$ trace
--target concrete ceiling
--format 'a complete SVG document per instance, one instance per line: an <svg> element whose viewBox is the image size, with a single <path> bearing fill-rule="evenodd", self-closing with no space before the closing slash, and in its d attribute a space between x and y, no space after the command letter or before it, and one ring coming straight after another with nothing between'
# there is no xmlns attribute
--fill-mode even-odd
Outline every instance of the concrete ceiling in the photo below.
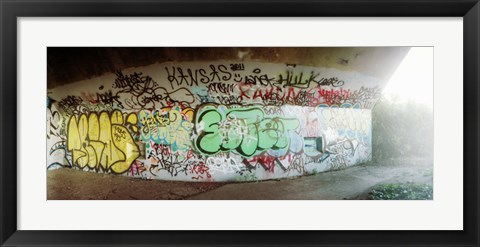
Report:
<svg viewBox="0 0 480 247"><path fill-rule="evenodd" d="M194 47L172 48L139 47L50 47L47 50L47 88L51 89L62 85L92 78L108 73L112 73L116 70L149 65L154 63L171 62L229 60L295 64L316 67L328 67L346 71L355 71L384 80L388 80L410 49L409 47L239 47L235 48L225 47L206 47L198 48Z"/></svg>

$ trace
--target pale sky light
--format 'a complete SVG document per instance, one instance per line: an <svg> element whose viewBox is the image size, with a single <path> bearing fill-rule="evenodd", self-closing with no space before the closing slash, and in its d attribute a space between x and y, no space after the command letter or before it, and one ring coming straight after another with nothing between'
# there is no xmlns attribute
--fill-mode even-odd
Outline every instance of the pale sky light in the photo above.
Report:
<svg viewBox="0 0 480 247"><path fill-rule="evenodd" d="M412 47L389 81L384 89L383 93L387 98L391 98L395 95L397 95L399 100L404 101L412 100L418 103L424 104L433 109L433 47Z"/></svg>

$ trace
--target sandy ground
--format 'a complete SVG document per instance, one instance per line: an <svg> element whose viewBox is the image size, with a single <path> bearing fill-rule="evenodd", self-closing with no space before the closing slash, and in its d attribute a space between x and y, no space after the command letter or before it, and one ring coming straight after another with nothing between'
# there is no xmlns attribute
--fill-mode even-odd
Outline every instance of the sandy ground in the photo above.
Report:
<svg viewBox="0 0 480 247"><path fill-rule="evenodd" d="M349 199L358 200L365 199L369 191L376 185L388 183L404 183L409 182L433 185L433 162L425 159L410 159L406 161L392 161L380 164L359 165L342 170L326 172L308 176L267 181L240 183L215 183L193 182L180 182L153 180L144 180L120 176L84 172L68 169L62 169L47 171L48 200L66 200L70 199L81 200L93 199L98 200L126 200L139 199L143 200L156 199L180 199L213 200L219 199L230 200L240 199L255 200L274 200L278 199L291 200L336 200Z"/></svg>

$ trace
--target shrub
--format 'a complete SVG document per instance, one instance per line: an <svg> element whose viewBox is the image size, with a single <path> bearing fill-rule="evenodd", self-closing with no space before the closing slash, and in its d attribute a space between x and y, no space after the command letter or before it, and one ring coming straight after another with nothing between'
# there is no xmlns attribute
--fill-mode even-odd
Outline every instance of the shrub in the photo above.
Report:
<svg viewBox="0 0 480 247"><path fill-rule="evenodd" d="M406 184L388 184L380 185L374 188L368 195L367 199L372 200L433 200L433 189L431 185L425 184L416 184L408 183Z"/></svg>
<svg viewBox="0 0 480 247"><path fill-rule="evenodd" d="M398 98L388 99L382 96L375 106L372 111L372 135L373 161L381 161L408 156L409 157L420 157L431 156L433 153L433 110L424 105L413 102L400 102Z"/></svg>

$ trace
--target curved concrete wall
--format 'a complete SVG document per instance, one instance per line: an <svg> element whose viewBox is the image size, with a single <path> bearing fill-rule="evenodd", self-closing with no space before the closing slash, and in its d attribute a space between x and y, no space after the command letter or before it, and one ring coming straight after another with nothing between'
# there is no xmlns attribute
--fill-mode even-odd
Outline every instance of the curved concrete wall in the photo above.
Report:
<svg viewBox="0 0 480 247"><path fill-rule="evenodd" d="M332 68L303 66L295 64L234 61L157 63L151 65L120 70L90 79L60 86L50 89L47 99L47 169L66 167L102 173L110 173L149 179L198 181L238 181L270 179L308 174L346 167L368 161L371 157L371 109L379 97L385 81L359 72Z"/></svg>

